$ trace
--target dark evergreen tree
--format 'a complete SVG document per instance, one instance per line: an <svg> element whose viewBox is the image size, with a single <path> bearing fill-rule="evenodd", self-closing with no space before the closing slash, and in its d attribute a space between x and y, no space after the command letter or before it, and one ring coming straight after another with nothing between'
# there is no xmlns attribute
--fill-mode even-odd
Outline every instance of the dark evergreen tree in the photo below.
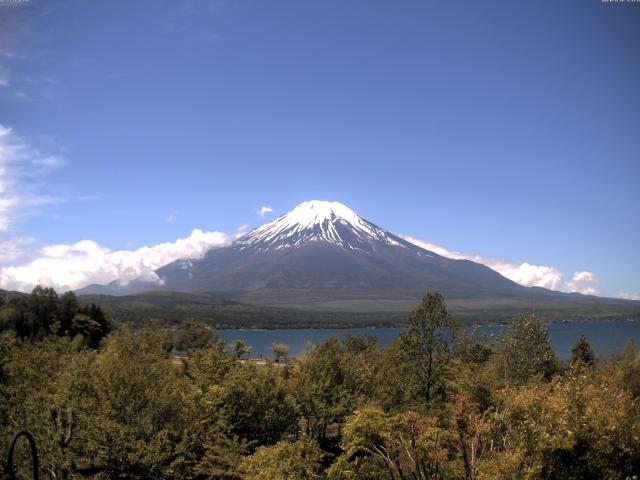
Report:
<svg viewBox="0 0 640 480"><path fill-rule="evenodd" d="M20 299L12 303L9 313L9 319L8 323L9 327L15 331L17 336L22 339L28 338L29 339L33 337L33 328L26 300Z"/></svg>
<svg viewBox="0 0 640 480"><path fill-rule="evenodd" d="M87 315L79 313L74 316L68 332L70 336L74 337L80 334L84 339L84 344L93 348L97 348L103 336L100 327L99 323Z"/></svg>
<svg viewBox="0 0 640 480"><path fill-rule="evenodd" d="M87 316L94 320L98 324L99 328L99 333L101 339L106 336L111 332L112 328L111 324L105 315L101 307L97 305L92 303L93 304L86 305L78 310L78 312Z"/></svg>
<svg viewBox="0 0 640 480"><path fill-rule="evenodd" d="M28 307L30 316L31 330L31 338L40 338L50 333L53 325L56 322L57 318L59 300L56 291L52 288L38 285L32 291L28 298Z"/></svg>
<svg viewBox="0 0 640 480"><path fill-rule="evenodd" d="M69 291L60 296L58 310L58 324L59 322L58 334L63 335L67 334L74 318L78 312L79 306L75 293L71 291Z"/></svg>
<svg viewBox="0 0 640 480"><path fill-rule="evenodd" d="M447 309L443 296L437 292L433 293L429 292L423 298L421 302L410 314L410 325L407 331L403 333L402 338L403 342L421 371L424 401L431 401L435 390L437 389L440 397L444 398L444 383L447 371L448 361L452 355L452 345L451 340L455 335L457 324Z"/></svg>
<svg viewBox="0 0 640 480"><path fill-rule="evenodd" d="M593 366L595 362L595 358L593 350L590 344L583 334L581 335L577 342L574 345L572 349L572 358L571 362L573 366L574 365Z"/></svg>

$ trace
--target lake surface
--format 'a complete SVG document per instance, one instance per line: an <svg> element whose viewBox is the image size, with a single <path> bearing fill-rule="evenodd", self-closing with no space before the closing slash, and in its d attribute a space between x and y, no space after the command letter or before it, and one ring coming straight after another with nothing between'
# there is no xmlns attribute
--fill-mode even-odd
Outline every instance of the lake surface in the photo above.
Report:
<svg viewBox="0 0 640 480"><path fill-rule="evenodd" d="M290 346L290 356L298 356L311 344L321 343L333 335L343 340L347 335L376 336L378 346L384 346L396 338L404 328L359 328L355 329L290 329L268 330L218 330L217 335L229 344L239 338L252 347L252 357L272 357L271 347L272 343L284 343ZM573 345L582 334L589 340L597 356L607 355L622 349L632 339L640 345L640 321L613 321L611 322L587 322L553 323L548 326L552 345L558 355L563 358L569 358ZM476 334L483 335L489 342L498 340L507 326L483 326L481 327L471 327Z"/></svg>

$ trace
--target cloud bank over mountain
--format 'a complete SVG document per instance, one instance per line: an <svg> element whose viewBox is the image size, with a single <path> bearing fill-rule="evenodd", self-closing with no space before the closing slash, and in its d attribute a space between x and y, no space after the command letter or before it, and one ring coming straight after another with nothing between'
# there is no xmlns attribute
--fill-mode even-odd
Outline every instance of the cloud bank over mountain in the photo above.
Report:
<svg viewBox="0 0 640 480"><path fill-rule="evenodd" d="M463 253L449 250L439 245L409 236L403 236L404 239L414 244L448 258L469 260L486 265L506 277L524 286L534 286L569 292L576 292L595 296L598 292L592 285L598 281L596 274L588 271L575 272L570 281L563 281L565 274L558 269L552 266L537 265L526 262L515 262L498 259L487 258L477 254Z"/></svg>
<svg viewBox="0 0 640 480"><path fill-rule="evenodd" d="M131 250L111 250L92 240L84 240L71 244L61 244L46 246L37 250L37 256L23 265L0 267L0 288L11 290L28 291L38 284L52 286L60 290L77 289L92 283L105 284L117 279L125 285L136 279L157 282L161 281L153 271L178 259L193 259L202 257L209 249L228 245L239 235L215 231L206 232L195 228L189 236L177 240ZM563 281L565 274L555 267L487 258L480 255L457 252L427 241L423 241L410 236L403 236L406 241L449 258L469 260L487 265L509 279L526 286L537 286L554 290L595 295L599 293L593 285L599 280L594 272L575 272L571 280ZM620 298L633 298L634 294L620 294ZM247 226L243 226L243 234Z"/></svg>
<svg viewBox="0 0 640 480"><path fill-rule="evenodd" d="M84 240L71 244L61 244L48 246L38 249L36 258L20 266L11 266L0 268L0 288L11 290L28 291L38 284L54 287L59 290L76 289L94 283L106 283L119 279L122 284L126 284L135 279L142 279L148 281L161 282L153 271L175 260L199 258L209 249L226 245L231 242L231 236L221 232L206 232L195 228L188 237L178 239L174 242L167 242L151 246L142 247L135 250L111 250L91 240Z"/></svg>
<svg viewBox="0 0 640 480"><path fill-rule="evenodd" d="M28 291L38 284L52 286L60 290L77 289L92 283L107 283L117 279L124 285L135 279L157 282L161 281L153 271L178 259L198 259L209 249L227 245L234 239L246 233L249 225L242 225L234 235L216 231L208 232L196 229L187 237L134 250L112 250L92 240L83 240L70 244L59 244L42 247L34 252L31 247L38 240L32 237L15 235L11 228L17 219L25 217L31 207L63 200L46 195L39 188L42 177L63 164L57 156L42 152L29 144L8 127L0 124L0 233L6 238L0 238L0 261L8 265L0 268L0 288L12 290ZM455 259L465 259L484 264L510 279L525 286L537 286L555 290L593 294L599 293L593 285L599 280L593 272L576 272L570 280L565 281L563 272L552 266L537 265L527 262L513 262L453 251L429 242L406 236L406 240L443 256ZM257 213L262 218L274 211L270 206L261 206ZM170 213L165 219L165 223L173 223L176 213ZM16 265L10 264L22 258L30 259ZM621 294L628 298L634 294Z"/></svg>

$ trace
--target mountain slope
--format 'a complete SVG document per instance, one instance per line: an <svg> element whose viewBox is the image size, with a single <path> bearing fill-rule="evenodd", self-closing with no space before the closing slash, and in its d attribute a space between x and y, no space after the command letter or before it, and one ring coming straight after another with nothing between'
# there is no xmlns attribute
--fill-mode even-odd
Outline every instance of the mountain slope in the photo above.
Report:
<svg viewBox="0 0 640 480"><path fill-rule="evenodd" d="M427 290L438 290L450 297L474 297L517 292L524 288L483 265L468 261L449 259L423 249L400 238L363 219L346 207L336 202L311 201L303 203L290 212L250 232L227 247L211 250L202 259L173 262L155 272L165 281L163 289L205 293L221 293L233 297L270 302L279 302L309 296L331 300L339 298L392 296L390 298L414 298Z"/></svg>
<svg viewBox="0 0 640 480"><path fill-rule="evenodd" d="M428 291L440 291L451 305L466 316L509 315L524 310L538 309L568 315L575 310L586 316L591 312L600 317L607 313L627 315L640 311L640 303L556 292L540 288L525 287L506 278L484 265L470 261L450 259L412 244L364 219L342 204L335 202L310 201L244 235L228 246L209 250L202 258L175 261L155 271L164 283L158 284L139 281L123 286L116 282L106 286L91 286L78 293L133 294L151 290L160 290L205 295L258 305L296 309L300 311L369 312L406 312Z"/></svg>

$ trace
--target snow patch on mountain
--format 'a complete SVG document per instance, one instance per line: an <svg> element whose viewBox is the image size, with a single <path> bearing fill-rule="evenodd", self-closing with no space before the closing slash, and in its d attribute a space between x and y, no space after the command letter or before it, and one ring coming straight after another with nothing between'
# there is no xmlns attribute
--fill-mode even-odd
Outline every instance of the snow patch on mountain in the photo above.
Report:
<svg viewBox="0 0 640 480"><path fill-rule="evenodd" d="M289 212L239 238L236 242L246 248L252 247L264 250L289 248L302 245L308 242L319 241L327 242L351 249L361 249L362 244L369 243L382 242L389 245L404 246L382 229L367 221L346 206L338 202L313 200L302 203Z"/></svg>

